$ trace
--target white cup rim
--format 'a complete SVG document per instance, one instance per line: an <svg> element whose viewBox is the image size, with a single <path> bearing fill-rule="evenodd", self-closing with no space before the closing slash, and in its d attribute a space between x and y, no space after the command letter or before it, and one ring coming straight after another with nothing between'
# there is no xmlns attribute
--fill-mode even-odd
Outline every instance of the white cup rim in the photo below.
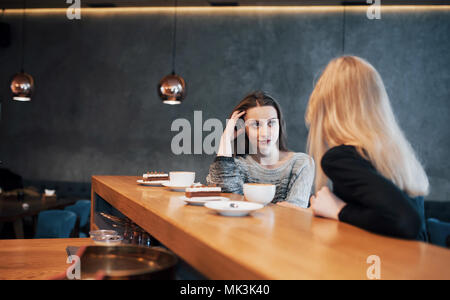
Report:
<svg viewBox="0 0 450 300"><path fill-rule="evenodd" d="M186 171L172 171L168 173L173 174L192 174L196 172Z"/></svg>
<svg viewBox="0 0 450 300"><path fill-rule="evenodd" d="M263 183L244 183L244 186L254 186L261 187L268 186L266 187L272 186L270 187L275 186L276 186L275 184Z"/></svg>

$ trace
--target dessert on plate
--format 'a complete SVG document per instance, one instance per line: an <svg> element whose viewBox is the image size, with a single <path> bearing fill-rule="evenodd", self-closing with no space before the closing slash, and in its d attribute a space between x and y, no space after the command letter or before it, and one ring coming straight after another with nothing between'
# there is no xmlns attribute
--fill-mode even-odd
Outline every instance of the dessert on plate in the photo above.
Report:
<svg viewBox="0 0 450 300"><path fill-rule="evenodd" d="M185 195L187 198L202 197L220 196L221 192L221 187L215 186L216 185L207 186L196 184L185 189Z"/></svg>
<svg viewBox="0 0 450 300"><path fill-rule="evenodd" d="M142 181L145 182L160 181L164 181L169 180L169 174L162 172L148 172L145 174L143 174Z"/></svg>

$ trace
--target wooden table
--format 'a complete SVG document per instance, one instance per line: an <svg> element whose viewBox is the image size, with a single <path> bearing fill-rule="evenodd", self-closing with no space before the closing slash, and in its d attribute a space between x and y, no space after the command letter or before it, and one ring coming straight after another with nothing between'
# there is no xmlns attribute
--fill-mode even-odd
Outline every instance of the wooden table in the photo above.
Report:
<svg viewBox="0 0 450 300"><path fill-rule="evenodd" d="M5 197L0 194L0 231L4 222L9 222L13 223L16 238L23 239L24 237L23 222L23 218L29 216L37 217L38 214L42 211L52 209L62 209L67 206L75 203L77 199L75 198L59 198L55 196L47 197L42 195L36 196L29 196L25 195L21 201L18 197Z"/></svg>
<svg viewBox="0 0 450 300"><path fill-rule="evenodd" d="M247 217L234 218L221 216L203 207L185 205L180 198L184 193L170 191L163 187L152 187L137 185L135 176L92 176L92 204L94 209L95 193L105 200L139 225L199 271L210 279L367 279L367 269L373 265L367 263L368 256L377 255L380 259L381 279L450 279L450 250L419 242L395 239L372 234L347 224L315 217L307 210L300 210L271 204ZM234 194L222 194L233 199L242 201L242 196ZM95 226L93 218L91 223Z"/></svg>
<svg viewBox="0 0 450 300"><path fill-rule="evenodd" d="M30 239L8 240L0 240L0 280L8 280L47 279L61 274L71 265L66 263L67 259L66 246L73 246L80 247L82 246L93 245L92 241L88 238L84 239L79 238L77 239Z"/></svg>

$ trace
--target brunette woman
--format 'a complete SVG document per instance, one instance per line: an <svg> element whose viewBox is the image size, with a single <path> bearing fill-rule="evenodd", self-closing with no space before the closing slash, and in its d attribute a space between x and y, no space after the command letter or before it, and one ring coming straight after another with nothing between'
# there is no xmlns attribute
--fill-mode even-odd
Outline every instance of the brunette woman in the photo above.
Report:
<svg viewBox="0 0 450 300"><path fill-rule="evenodd" d="M210 167L210 171L207 177L207 183L220 185L225 192L229 192L243 194L243 183L267 183L276 185L276 194L272 203L286 202L297 207L305 208L309 206L309 199L314 176L314 163L311 157L303 153L294 153L287 148L286 130L283 116L280 106L276 100L266 93L258 91L250 94L243 99L233 110L222 137L216 159Z"/></svg>

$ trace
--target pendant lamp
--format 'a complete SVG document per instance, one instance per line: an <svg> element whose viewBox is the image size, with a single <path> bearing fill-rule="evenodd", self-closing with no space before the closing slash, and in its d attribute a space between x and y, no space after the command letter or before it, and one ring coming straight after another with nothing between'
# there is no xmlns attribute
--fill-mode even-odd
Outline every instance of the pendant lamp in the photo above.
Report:
<svg viewBox="0 0 450 300"><path fill-rule="evenodd" d="M24 62L25 28L25 18L26 0L24 0L23 3L22 29L22 34L21 57L21 71L13 76L10 86L11 90L13 94L13 100L20 101L31 101L31 97L34 90L34 80L32 76L24 72Z"/></svg>
<svg viewBox="0 0 450 300"><path fill-rule="evenodd" d="M173 32L173 36L172 63L172 73L163 77L160 81L158 85L158 94L161 100L165 104L174 105L179 104L183 101L186 95L186 87L185 80L180 76L176 74L175 69L176 47L176 38L177 16L177 0L175 0L174 24Z"/></svg>

